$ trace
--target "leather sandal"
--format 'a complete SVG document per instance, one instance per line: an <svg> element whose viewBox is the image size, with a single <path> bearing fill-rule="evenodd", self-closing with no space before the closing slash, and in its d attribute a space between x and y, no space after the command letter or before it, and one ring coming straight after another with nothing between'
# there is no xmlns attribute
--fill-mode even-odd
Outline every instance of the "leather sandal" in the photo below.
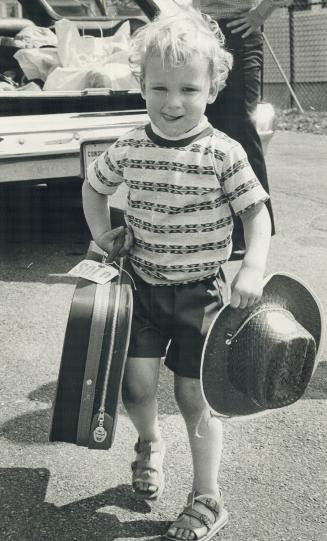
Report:
<svg viewBox="0 0 327 541"><path fill-rule="evenodd" d="M181 539L180 537L172 536L167 533L173 528L192 531L194 535L193 540L196 541L208 541L221 529L228 523L228 513L224 506L223 495L220 492L220 497L216 499L207 495L201 495L195 492L189 494L186 506L175 522L172 523L164 538L165 540L174 541ZM195 527L191 527L189 522L185 522L185 516L191 517L197 519L201 525ZM201 512L195 508L195 503L197 502L201 503ZM203 535L200 534L200 530L203 530L204 526L208 531Z"/></svg>
<svg viewBox="0 0 327 541"><path fill-rule="evenodd" d="M153 501L158 499L161 495L165 487L163 468L163 460L165 452L165 446L163 442L141 441L139 438L136 444L135 443L134 449L137 455L135 460L131 463L132 473L132 487L135 495L140 499ZM139 483L147 484L149 487L151 486L155 487L155 490L141 490L138 486Z"/></svg>

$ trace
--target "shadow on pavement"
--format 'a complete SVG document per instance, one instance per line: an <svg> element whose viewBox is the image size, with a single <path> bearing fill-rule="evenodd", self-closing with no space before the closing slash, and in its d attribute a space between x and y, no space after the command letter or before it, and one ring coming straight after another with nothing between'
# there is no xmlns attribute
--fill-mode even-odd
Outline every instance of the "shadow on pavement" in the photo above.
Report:
<svg viewBox="0 0 327 541"><path fill-rule="evenodd" d="M53 445L48 439L51 415L51 403L54 399L56 387L56 382L49 382L31 392L28 396L29 400L40 404L40 409L11 419L5 423L0 428L0 435L8 440L29 445L41 444L48 445ZM173 378L167 369L162 369L159 384L158 395L159 415L179 415L179 411L173 397ZM325 400L327 397L327 363L324 362L319 364L317 369L302 399L307 400ZM121 402L119 405L119 416L127 416L126 412Z"/></svg>
<svg viewBox="0 0 327 541"><path fill-rule="evenodd" d="M76 284L77 279L65 274L85 256L91 237L83 214L80 183L60 183L47 186L45 185L0 186L0 255L1 263L0 272L2 281L19 282L38 282L51 284ZM123 210L116 208L111 208L111 215L112 228L117 227L123 223Z"/></svg>
<svg viewBox="0 0 327 541"><path fill-rule="evenodd" d="M14 468L0 468L0 538L14 541L70 541L77 540L112 541L119 539L159 536L165 532L168 527L168 522L155 520L144 520L120 521L115 514L105 511L101 513L101 509L113 506L143 514L150 512L151 508L144 502L139 502L133 498L131 488L127 485L120 485L93 496L58 507L45 501L46 492L50 476L50 472L46 469Z"/></svg>
<svg viewBox="0 0 327 541"><path fill-rule="evenodd" d="M90 234L84 218L81 201L81 188L79 184L61 184L49 186L44 185L0 186L0 245L1 263L0 272L2 282L29 282L74 284L77 280L64 274L85 256L90 239Z"/></svg>
<svg viewBox="0 0 327 541"><path fill-rule="evenodd" d="M51 404L55 397L56 387L56 382L50 382L41 386L33 391L28 395L28 399L33 402L37 406L39 403L40 409L18 416L12 418L0 426L0 436L6 438L7 440L28 445L54 445L49 440L49 433L51 417ZM173 384L172 377L168 369L163 368L161 372L158 393L159 416L164 415L174 415L179 414L179 410L173 397ZM127 415L123 405L119 402L119 416L125 416Z"/></svg>
<svg viewBox="0 0 327 541"><path fill-rule="evenodd" d="M1 227L0 244L4 245L8 243L45 242L53 241L59 242L67 237L67 231L71 240L84 240L87 228L83 213L81 201L81 187L80 183L72 184L61 183L52 185L29 185L1 186L0 191Z"/></svg>

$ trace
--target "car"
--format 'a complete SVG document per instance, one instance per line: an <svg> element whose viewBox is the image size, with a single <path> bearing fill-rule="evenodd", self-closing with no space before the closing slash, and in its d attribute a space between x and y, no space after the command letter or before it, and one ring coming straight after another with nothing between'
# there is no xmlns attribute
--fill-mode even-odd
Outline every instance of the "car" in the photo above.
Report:
<svg viewBox="0 0 327 541"><path fill-rule="evenodd" d="M146 121L145 105L135 81L128 70L126 47L131 35L160 11L171 15L189 0L19 0L22 7L23 18L0 19L0 113L1 117L0 138L0 183L49 183L64 181L81 182L87 163L125 131ZM266 146L272 135L271 121L273 113L265 103L257 112L257 126L263 118L268 127L261 130L262 140ZM108 52L114 50L118 53L115 76L103 69L105 65L112 71L114 63Z"/></svg>

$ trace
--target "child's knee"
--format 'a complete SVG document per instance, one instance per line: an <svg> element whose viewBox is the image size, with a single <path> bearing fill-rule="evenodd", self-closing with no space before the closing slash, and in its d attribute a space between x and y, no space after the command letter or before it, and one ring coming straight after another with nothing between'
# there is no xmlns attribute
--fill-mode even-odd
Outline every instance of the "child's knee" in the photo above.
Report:
<svg viewBox="0 0 327 541"><path fill-rule="evenodd" d="M155 398L156 394L158 375L160 359L132 359L128 358L126 363L123 381L122 384L122 397L124 404L129 403L137 405L150 403Z"/></svg>
<svg viewBox="0 0 327 541"><path fill-rule="evenodd" d="M196 417L200 415L205 408L205 404L202 395L199 380L191 378L181 378L179 377L175 379L175 395L176 401L182 414L187 417L191 417L192 416Z"/></svg>
<svg viewBox="0 0 327 541"><path fill-rule="evenodd" d="M122 399L125 405L127 403L136 405L145 404L150 402L154 399L156 394L156 390L153 386L146 382L141 379L138 380L125 377L123 381L122 388Z"/></svg>

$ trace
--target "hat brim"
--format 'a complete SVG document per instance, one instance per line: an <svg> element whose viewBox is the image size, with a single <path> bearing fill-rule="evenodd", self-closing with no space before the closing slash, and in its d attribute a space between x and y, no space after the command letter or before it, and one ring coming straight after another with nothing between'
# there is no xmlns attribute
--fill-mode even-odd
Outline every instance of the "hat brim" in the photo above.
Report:
<svg viewBox="0 0 327 541"><path fill-rule="evenodd" d="M202 354L200 377L202 394L209 408L218 415L229 417L241 417L245 418L264 414L274 410L265 409L255 403L231 384L228 374L228 359L229 347L226 343L226 332L231 331L236 331L242 323L258 306L273 303L290 311L298 322L311 333L315 340L317 350L314 371L319 361L319 356L324 336L323 310L316 296L304 282L289 273L277 273L266 277L262 297L255 306L243 309L235 309L228 304L223 306L211 324L205 342Z"/></svg>

